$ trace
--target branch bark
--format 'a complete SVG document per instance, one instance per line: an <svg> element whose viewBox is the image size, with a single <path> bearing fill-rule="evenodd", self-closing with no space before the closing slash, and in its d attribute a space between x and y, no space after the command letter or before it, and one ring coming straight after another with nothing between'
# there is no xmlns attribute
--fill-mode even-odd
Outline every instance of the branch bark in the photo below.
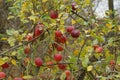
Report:
<svg viewBox="0 0 120 80"><path fill-rule="evenodd" d="M112 0L108 0L109 10L113 12L110 14L110 18L113 19L114 17L114 1Z"/></svg>

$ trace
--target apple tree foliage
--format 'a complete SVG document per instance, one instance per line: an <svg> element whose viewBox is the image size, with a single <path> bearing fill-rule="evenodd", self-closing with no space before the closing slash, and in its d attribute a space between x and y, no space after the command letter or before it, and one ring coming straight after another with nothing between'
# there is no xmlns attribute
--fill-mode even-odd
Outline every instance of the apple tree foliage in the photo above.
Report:
<svg viewBox="0 0 120 80"><path fill-rule="evenodd" d="M106 11L106 17L100 19L96 17L92 9L95 5L89 0L74 0L74 2L71 0L7 0L5 2L13 4L9 8L9 15L7 20L15 22L8 27L10 28L5 31L7 35L6 39L9 44L10 48L5 50L1 54L0 61L1 71L5 71L6 75L5 79L12 79L17 77L19 78L23 78L26 80L83 80L105 80L109 79L114 80L118 80L120 77L120 25L118 17L116 11L115 13L116 17L110 19L111 11ZM12 75L11 70L15 68L19 72L14 72L14 75Z"/></svg>

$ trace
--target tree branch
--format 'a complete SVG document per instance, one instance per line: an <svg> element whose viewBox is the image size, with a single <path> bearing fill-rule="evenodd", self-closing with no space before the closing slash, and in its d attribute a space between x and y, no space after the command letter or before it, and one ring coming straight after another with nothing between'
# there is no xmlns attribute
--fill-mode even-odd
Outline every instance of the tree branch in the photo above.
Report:
<svg viewBox="0 0 120 80"><path fill-rule="evenodd" d="M82 16L78 14L72 10L71 12L79 17L85 21L88 22L88 20Z"/></svg>
<svg viewBox="0 0 120 80"><path fill-rule="evenodd" d="M29 43L33 43L32 42L40 37L42 37L40 36L45 32L42 32L41 35L40 35L34 38L30 41L23 43L19 45L17 45L1 53L0 56L5 54L6 53L11 51L21 46L25 45Z"/></svg>

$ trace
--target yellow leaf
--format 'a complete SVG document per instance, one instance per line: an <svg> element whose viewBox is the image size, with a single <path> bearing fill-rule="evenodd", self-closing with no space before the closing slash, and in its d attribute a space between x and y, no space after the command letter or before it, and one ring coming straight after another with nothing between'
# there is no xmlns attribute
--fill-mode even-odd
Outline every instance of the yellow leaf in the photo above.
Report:
<svg viewBox="0 0 120 80"><path fill-rule="evenodd" d="M87 4L90 4L90 0L85 0L86 5Z"/></svg>
<svg viewBox="0 0 120 80"><path fill-rule="evenodd" d="M47 2L49 0L42 0L42 2Z"/></svg>
<svg viewBox="0 0 120 80"><path fill-rule="evenodd" d="M0 60L0 66L4 64L5 62L1 57Z"/></svg>
<svg viewBox="0 0 120 80"><path fill-rule="evenodd" d="M79 50L77 49L73 52L74 56L78 56Z"/></svg>
<svg viewBox="0 0 120 80"><path fill-rule="evenodd" d="M87 67L87 71L91 71L93 68L93 66L91 65Z"/></svg>
<svg viewBox="0 0 120 80"><path fill-rule="evenodd" d="M17 55L16 54L16 51L14 51L10 54L13 56Z"/></svg>
<svg viewBox="0 0 120 80"><path fill-rule="evenodd" d="M67 19L69 17L68 13L65 13L62 17L63 20Z"/></svg>
<svg viewBox="0 0 120 80"><path fill-rule="evenodd" d="M12 64L16 66L17 64L16 65L16 60L13 59L11 60Z"/></svg>
<svg viewBox="0 0 120 80"><path fill-rule="evenodd" d="M76 22L76 21L72 19L72 24L75 24Z"/></svg>
<svg viewBox="0 0 120 80"><path fill-rule="evenodd" d="M8 61L10 59L7 57L2 57L4 58L0 58L0 65L2 65Z"/></svg>
<svg viewBox="0 0 120 80"><path fill-rule="evenodd" d="M2 40L6 40L8 39L4 37L2 38L0 39Z"/></svg>
<svg viewBox="0 0 120 80"><path fill-rule="evenodd" d="M120 25L118 25L118 29L120 32Z"/></svg>
<svg viewBox="0 0 120 80"><path fill-rule="evenodd" d="M28 76L23 76L24 79L31 79L33 77L30 75L26 75Z"/></svg>
<svg viewBox="0 0 120 80"><path fill-rule="evenodd" d="M16 16L7 16L9 17L6 19L10 20L8 19L12 19Z"/></svg>
<svg viewBox="0 0 120 80"><path fill-rule="evenodd" d="M111 28L112 28L112 24L110 23L108 23L107 22L106 27Z"/></svg>
<svg viewBox="0 0 120 80"><path fill-rule="evenodd" d="M10 59L7 57L3 57L2 60L4 60L6 62Z"/></svg>
<svg viewBox="0 0 120 80"><path fill-rule="evenodd" d="M63 12L59 14L59 17L62 17L64 15L62 14L66 14Z"/></svg>
<svg viewBox="0 0 120 80"><path fill-rule="evenodd" d="M31 16L28 17L28 18L33 21L35 22L36 21L38 17L33 15Z"/></svg>

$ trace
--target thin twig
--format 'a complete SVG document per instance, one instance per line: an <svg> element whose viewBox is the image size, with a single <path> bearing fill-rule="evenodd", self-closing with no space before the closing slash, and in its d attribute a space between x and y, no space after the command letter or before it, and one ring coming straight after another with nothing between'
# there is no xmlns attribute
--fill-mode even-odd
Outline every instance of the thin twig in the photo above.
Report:
<svg viewBox="0 0 120 80"><path fill-rule="evenodd" d="M61 63L57 63L49 65L41 65L44 66L52 66L60 64L75 64L72 62L59 62Z"/></svg>
<svg viewBox="0 0 120 80"><path fill-rule="evenodd" d="M0 56L5 54L6 53L11 51L17 48L27 44L30 43L31 43L35 40L39 38L44 32L42 32L41 35L38 36L34 38L30 41L23 43L19 45L17 45L1 53Z"/></svg>
<svg viewBox="0 0 120 80"><path fill-rule="evenodd" d="M71 12L79 17L85 21L88 22L88 20L82 16L72 10Z"/></svg>
<svg viewBox="0 0 120 80"><path fill-rule="evenodd" d="M79 58L83 48L84 48L85 44L86 44L87 38L85 38L84 42L81 47L78 55L78 61L79 63Z"/></svg>

